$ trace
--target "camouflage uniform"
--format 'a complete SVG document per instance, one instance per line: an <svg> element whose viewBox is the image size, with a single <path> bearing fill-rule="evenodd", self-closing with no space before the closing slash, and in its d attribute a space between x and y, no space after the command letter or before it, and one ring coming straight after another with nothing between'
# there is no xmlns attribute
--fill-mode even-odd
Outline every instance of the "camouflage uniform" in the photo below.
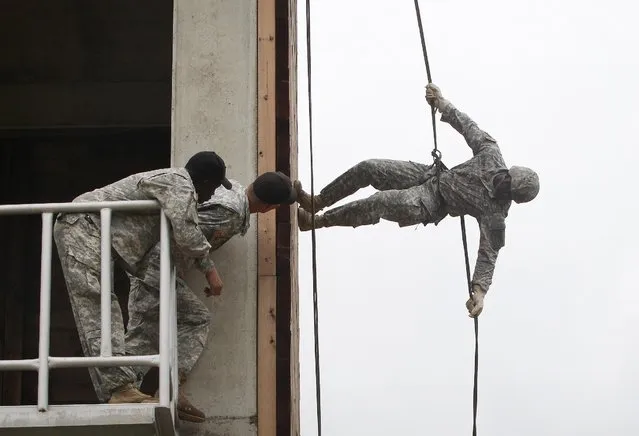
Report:
<svg viewBox="0 0 639 436"><path fill-rule="evenodd" d="M375 224L381 219L397 222L401 226L432 223L436 224L446 216L471 215L477 219L480 227L480 242L478 256L472 282L487 291L491 284L493 272L499 249L504 246L505 219L512 201L497 199L493 181L497 175L507 173L508 169L495 140L488 134L480 129L472 119L449 103L442 108L442 121L447 122L462 135L473 152L473 158L451 169L442 171L438 177L434 166L410 162L386 160L368 160L357 164L324 188L320 194L322 205L329 206L362 188L370 185L380 191L369 197L340 206L326 212L316 218L316 227L343 226L357 226Z"/></svg>
<svg viewBox="0 0 639 436"><path fill-rule="evenodd" d="M85 356L100 356L101 313L100 308L100 256L100 215L95 213L59 214L54 227L54 235L81 343ZM210 270L212 263L208 257L210 246L198 224L196 193L188 172L183 168L170 168L135 174L102 188L80 195L73 202L131 200L157 200L164 209L172 227L172 237L178 249L185 255L195 258L197 266L203 271ZM145 263L147 252L158 243L159 237L160 220L158 211L142 213L119 213L114 211L112 218L112 246L113 258L131 274L138 274L146 268ZM89 368L98 399L107 401L115 389L135 381L135 374L130 368ZM125 355L124 328L121 311L116 295L112 292L111 296L112 312L112 351L114 356Z"/></svg>
<svg viewBox="0 0 639 436"><path fill-rule="evenodd" d="M131 287L128 306L129 316L126 337L126 353L133 355L157 354L159 348L158 339L159 304L160 248L158 243L148 255L146 273L140 278L130 275ZM205 235L210 241L213 250L217 249L236 234L245 235L250 225L250 215L247 197L244 188L237 181L231 180L233 190L218 190L210 200L199 206L199 223ZM178 356L180 377L184 378L192 369L199 358L207 341L210 321L210 314L207 308L182 279L178 278L176 286L177 294ZM178 276L183 276L193 263L187 258L182 257L176 260L178 267ZM138 384L140 384L149 367L136 367L135 371L137 375Z"/></svg>

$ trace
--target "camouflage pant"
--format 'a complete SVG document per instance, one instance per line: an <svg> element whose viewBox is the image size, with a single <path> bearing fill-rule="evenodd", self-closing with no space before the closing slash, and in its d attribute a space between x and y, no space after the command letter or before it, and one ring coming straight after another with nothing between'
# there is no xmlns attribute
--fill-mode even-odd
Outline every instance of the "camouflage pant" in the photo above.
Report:
<svg viewBox="0 0 639 436"><path fill-rule="evenodd" d="M62 220L57 220L54 227L54 236L81 344L85 356L100 356L101 328L100 242L99 229L89 222L87 218L80 214L68 215ZM109 367L111 368L88 368L97 395L100 401L107 402L114 390L126 384L135 382L135 374L131 368ZM112 356L125 356L125 334L121 310L116 294L111 292L111 302Z"/></svg>
<svg viewBox="0 0 639 436"><path fill-rule="evenodd" d="M131 283L128 306L129 318L126 336L126 353L133 355L142 355L157 354L159 349L159 289L135 277L129 276ZM201 355L207 340L211 316L209 311L203 303L183 281L178 279L176 287L177 296L178 362L180 376L181 380L190 372ZM148 371L149 367L136 367L135 371L137 375L138 385L140 385L144 376Z"/></svg>
<svg viewBox="0 0 639 436"><path fill-rule="evenodd" d="M357 226L376 224L381 219L397 222L400 226L404 226L437 221L442 206L435 180L433 166L407 161L372 159L358 163L326 186L320 193L321 200L325 206L329 206L367 186L371 186L380 191L364 199L354 201L327 211L315 221L320 227L341 226Z"/></svg>

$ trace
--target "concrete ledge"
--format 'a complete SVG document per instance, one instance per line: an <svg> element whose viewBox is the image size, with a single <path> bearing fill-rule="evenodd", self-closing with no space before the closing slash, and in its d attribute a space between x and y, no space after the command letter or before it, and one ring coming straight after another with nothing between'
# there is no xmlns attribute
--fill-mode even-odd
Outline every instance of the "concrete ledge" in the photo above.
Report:
<svg viewBox="0 0 639 436"><path fill-rule="evenodd" d="M207 418L206 422L202 424L197 424L181 421L179 431L180 436L208 436L255 435L257 432L257 416L250 416L246 417L238 416L215 416Z"/></svg>
<svg viewBox="0 0 639 436"><path fill-rule="evenodd" d="M114 434L131 436L156 435L156 412L157 406L151 404L99 405L84 405L51 406L47 412L38 412L36 406L30 406L0 407L0 435L36 435L40 434L55 435L62 435L89 434L96 436L103 434Z"/></svg>

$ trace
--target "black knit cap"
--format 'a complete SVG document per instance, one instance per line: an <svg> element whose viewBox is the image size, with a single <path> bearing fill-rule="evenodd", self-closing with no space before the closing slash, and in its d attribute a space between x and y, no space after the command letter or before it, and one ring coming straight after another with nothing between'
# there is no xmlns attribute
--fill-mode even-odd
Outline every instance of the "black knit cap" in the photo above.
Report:
<svg viewBox="0 0 639 436"><path fill-rule="evenodd" d="M231 189L232 185L226 177L226 168L224 160L214 152L210 151L203 151L197 153L191 157L185 166L194 182L198 182L208 180L217 183L219 183L227 189Z"/></svg>
<svg viewBox="0 0 639 436"><path fill-rule="evenodd" d="M266 172L258 177L253 183L253 190L257 198L264 203L272 205L279 204L293 204L297 199L297 194L295 189L293 188L291 180L284 174L280 172Z"/></svg>

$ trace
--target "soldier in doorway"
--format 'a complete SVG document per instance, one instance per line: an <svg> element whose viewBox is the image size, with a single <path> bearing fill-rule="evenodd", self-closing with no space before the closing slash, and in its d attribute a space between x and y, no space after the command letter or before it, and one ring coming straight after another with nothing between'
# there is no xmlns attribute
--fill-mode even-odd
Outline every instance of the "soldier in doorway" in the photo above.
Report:
<svg viewBox="0 0 639 436"><path fill-rule="evenodd" d="M210 287L216 292L221 292L222 282L209 256L211 246L198 224L197 203L209 198L220 185L231 190L231 185L226 176L225 162L215 153L207 151L195 154L183 168L168 168L135 174L101 188L82 194L72 201L77 202L135 200L155 200L159 202L171 224L173 240L179 253L186 258L192 258L198 269L205 275ZM57 216L54 228L54 236L83 351L86 356L100 356L101 318L101 287L100 283L101 257L100 215L96 213L64 213ZM112 250L114 261L132 275L140 275L145 269L145 255L159 242L160 213L113 213L112 219ZM158 402L155 398L144 394L136 388L136 373L130 368L109 367L88 369L99 401L111 403L129 403ZM116 294L111 293L112 332L112 355L125 356L125 334L121 310Z"/></svg>
<svg viewBox="0 0 639 436"><path fill-rule="evenodd" d="M254 213L266 213L283 204L293 204L297 197L291 181L286 175L278 172L268 172L259 176L246 188L233 179L231 190L218 191L208 200L198 207L198 220L202 230L209 241L214 252L235 235L245 235L250 225L250 215ZM200 299L188 286L183 279L187 271L192 268L192 261L187 258L177 258L176 263L178 279L176 284L177 302L179 393L177 404L178 415L181 419L193 422L205 422L205 414L190 403L183 393L183 385L202 353L208 337L210 318L209 310ZM158 243L149 253L146 260L147 266L144 276L138 277L129 275L131 286L128 305L129 319L126 336L126 354L137 355L157 354L159 347L158 341L160 256L160 247ZM148 370L148 367L135 367L139 386ZM220 295L219 290L206 289L207 296Z"/></svg>
<svg viewBox="0 0 639 436"><path fill-rule="evenodd" d="M397 222L401 226L432 223L436 225L446 216L470 215L478 220L481 235L477 260L472 281L472 295L466 304L470 317L476 317L481 313L485 296L490 286L498 253L505 243L505 220L512 202L525 203L534 199L539 191L539 177L532 169L518 166L507 167L496 141L487 133L479 128L471 118L445 99L437 86L430 84L426 87L426 99L430 105L443 114L441 120L448 123L464 137L473 154L471 159L451 169L438 172L436 166L412 162L377 159L363 161L354 166L331 182L314 197L314 211L319 211L370 185L380 191L367 198L351 202L315 216L315 228L338 226L356 227L376 224L381 219ZM310 230L312 225L312 205L311 196L303 190L300 181L295 181L300 206L298 210L299 226L302 231Z"/></svg>

